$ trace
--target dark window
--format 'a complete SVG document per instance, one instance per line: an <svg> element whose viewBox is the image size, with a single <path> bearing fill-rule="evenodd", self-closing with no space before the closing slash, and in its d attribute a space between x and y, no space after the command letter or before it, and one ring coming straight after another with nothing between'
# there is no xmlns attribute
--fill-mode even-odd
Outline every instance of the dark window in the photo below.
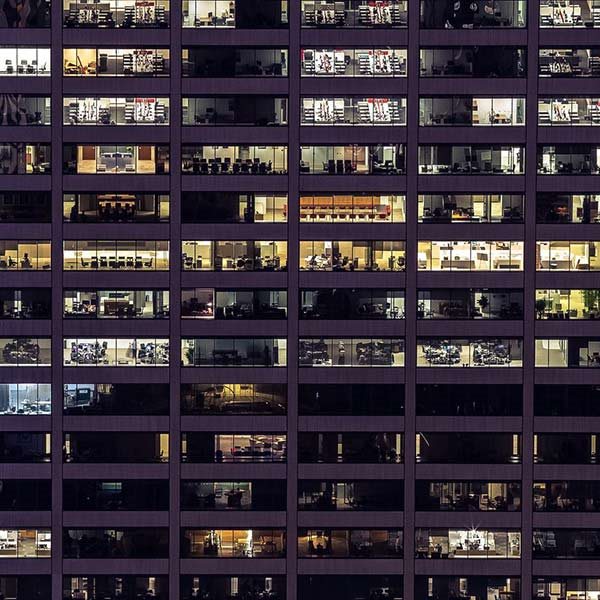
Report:
<svg viewBox="0 0 600 600"><path fill-rule="evenodd" d="M600 559L600 530L596 529L587 530L583 529L533 529L533 559Z"/></svg>
<svg viewBox="0 0 600 600"><path fill-rule="evenodd" d="M497 594L503 598L510 598L514 600L521 600L520 577L488 576L482 576L470 575L466 577L456 576L436 575L434 576L416 576L415 581L415 598L422 600L449 599L464 596L479 598L492 598Z"/></svg>
<svg viewBox="0 0 600 600"><path fill-rule="evenodd" d="M0 510L9 511L47 511L51 510L52 501L51 488L51 481L48 479L2 479L0 482Z"/></svg>
<svg viewBox="0 0 600 600"><path fill-rule="evenodd" d="M230 600L234 579L241 597L272 598L276 600L286 600L286 576L246 575L229 576L221 575L186 575L181 577L181 600L195 600L199 598L206 598L212 600Z"/></svg>
<svg viewBox="0 0 600 600"><path fill-rule="evenodd" d="M221 46L216 47L206 46L191 46L183 49L183 55L182 76L188 77L287 77L288 71L288 50L284 48L272 48Z"/></svg>
<svg viewBox="0 0 600 600"><path fill-rule="evenodd" d="M124 383L110 384L64 384L64 399L63 406L65 415L101 414L106 415L151 415L169 415L169 384L128 384Z"/></svg>
<svg viewBox="0 0 600 600"><path fill-rule="evenodd" d="M7 599L24 600L28 600L32 599L39 600L51 600L52 596L52 579L50 575L34 575L29 574L25 575L6 575L0 576L0 591Z"/></svg>
<svg viewBox="0 0 600 600"><path fill-rule="evenodd" d="M51 288L24 288L20 289L12 288L0 288L0 319L50 319L52 300Z"/></svg>
<svg viewBox="0 0 600 600"><path fill-rule="evenodd" d="M448 47L422 48L420 52L421 60L421 77L526 77L526 48L511 46L457 46Z"/></svg>
<svg viewBox="0 0 600 600"><path fill-rule="evenodd" d="M376 590L385 590L391 598L403 598L403 577L399 575L351 575L346 574L342 575L302 575L298 577L298 598L325 598L329 600L353 600L358 597L368 598Z"/></svg>
<svg viewBox="0 0 600 600"><path fill-rule="evenodd" d="M286 511L286 480L260 479L249 481L198 481L192 480L182 481L181 494L181 510L219 510L232 511L239 510Z"/></svg>
<svg viewBox="0 0 600 600"><path fill-rule="evenodd" d="M285 414L287 409L287 384L252 384L233 383L229 384L181 384L181 413L187 415L211 414Z"/></svg>
<svg viewBox="0 0 600 600"><path fill-rule="evenodd" d="M461 384L417 384L416 395L417 414L424 416L516 416L522 415L522 389L520 385L495 384L477 384L473 385Z"/></svg>
<svg viewBox="0 0 600 600"><path fill-rule="evenodd" d="M17 28L46 28L50 27L50 12L51 4L49 0L27 0L23 4L23 8L17 10L14 5L8 2L4 3L0 9L0 29L4 28L8 28L12 29ZM37 589L33 587L30 589Z"/></svg>
<svg viewBox="0 0 600 600"><path fill-rule="evenodd" d="M164 576L107 575L78 575L67 575L63 577L63 600L71 600L79 594L86 594L86 600L100 600L117 598L124 600L139 600L148 598L154 600L168 600L168 577Z"/></svg>
<svg viewBox="0 0 600 600"><path fill-rule="evenodd" d="M88 479L72 480L64 479L63 484L63 509L68 511L137 510L148 510L157 511L169 509L169 488L168 481L162 480L120 480L116 481Z"/></svg>
<svg viewBox="0 0 600 600"><path fill-rule="evenodd" d="M519 511L521 507L521 482L452 481L437 481L417 480L415 490L416 508L420 511L455 511L459 512L490 511L504 512L509 511Z"/></svg>
<svg viewBox="0 0 600 600"><path fill-rule="evenodd" d="M303 558L403 558L403 530L367 529L298 529L298 557Z"/></svg>
<svg viewBox="0 0 600 600"><path fill-rule="evenodd" d="M338 482L334 481L300 480L298 484L298 509L304 511L399 511L403 509L403 497L404 485L402 480L362 480Z"/></svg>
<svg viewBox="0 0 600 600"><path fill-rule="evenodd" d="M358 320L367 319L404 319L404 290L373 289L369 288L322 288L320 289L301 289L300 294L300 319L354 319Z"/></svg>
<svg viewBox="0 0 600 600"><path fill-rule="evenodd" d="M381 415L404 415L404 386L400 384L376 384L372 385L360 384L299 384L299 413L303 415Z"/></svg>
<svg viewBox="0 0 600 600"><path fill-rule="evenodd" d="M596 512L600 510L600 481L571 480L569 481L540 481L534 482L534 510L544 512Z"/></svg>
<svg viewBox="0 0 600 600"><path fill-rule="evenodd" d="M74 463L155 463L168 461L168 434L144 432L73 432L64 434L64 461Z"/></svg>
<svg viewBox="0 0 600 600"><path fill-rule="evenodd" d="M168 528L139 527L135 528L113 529L63 529L63 558L68 559L106 558L167 559L169 555L169 541Z"/></svg>
<svg viewBox="0 0 600 600"><path fill-rule="evenodd" d="M288 116L287 105L287 97L280 96L246 95L236 95L227 97L215 96L193 97L182 97L183 107L182 121L184 126L232 126L236 125L251 126L274 126L287 125Z"/></svg>
<svg viewBox="0 0 600 600"><path fill-rule="evenodd" d="M418 290L417 319L488 319L519 320L523 319L523 291L515 289L467 289L454 288L450 289Z"/></svg>
<svg viewBox="0 0 600 600"><path fill-rule="evenodd" d="M17 222L46 223L51 221L51 192L19 191L12 192L0 192L0 222Z"/></svg>
<svg viewBox="0 0 600 600"><path fill-rule="evenodd" d="M502 433L465 433L417 432L417 454L416 459L418 463L457 464L515 464L521 462L520 439L520 434Z"/></svg>
<svg viewBox="0 0 600 600"><path fill-rule="evenodd" d="M30 432L4 432L0 434L0 462L9 463L33 463L50 462L51 457L50 438L50 433Z"/></svg>
<svg viewBox="0 0 600 600"><path fill-rule="evenodd" d="M402 463L402 435L398 433L366 433L362 432L324 433L298 432L298 461L304 463Z"/></svg>
<svg viewBox="0 0 600 600"><path fill-rule="evenodd" d="M534 462L546 464L596 464L597 460L596 448L598 434L594 433L540 433L535 434L536 444L534 455Z"/></svg>
<svg viewBox="0 0 600 600"><path fill-rule="evenodd" d="M552 385L536 384L534 388L534 411L536 416L600 416L600 386L590 385Z"/></svg>
<svg viewBox="0 0 600 600"><path fill-rule="evenodd" d="M430 0L420 0L420 21L422 29L454 29L461 30L504 27L509 28L524 28L526 24L526 8L527 2L523 0L510 0L506 1L488 0L481 2L469 2L469 0L448 1Z"/></svg>

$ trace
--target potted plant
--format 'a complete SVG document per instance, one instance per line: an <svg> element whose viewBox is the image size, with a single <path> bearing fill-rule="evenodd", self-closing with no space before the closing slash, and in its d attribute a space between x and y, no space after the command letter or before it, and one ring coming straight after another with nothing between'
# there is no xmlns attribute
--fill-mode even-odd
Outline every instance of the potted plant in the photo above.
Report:
<svg viewBox="0 0 600 600"><path fill-rule="evenodd" d="M547 304L545 299L538 299L535 303L535 310L537 314L538 319L542 319L545 311L546 309Z"/></svg>
<svg viewBox="0 0 600 600"><path fill-rule="evenodd" d="M589 314L589 318L594 318L595 314L598 310L598 307L600 303L600 290L586 289L588 290L583 290L583 295L584 305Z"/></svg>
<svg viewBox="0 0 600 600"><path fill-rule="evenodd" d="M481 310L482 314L484 314L486 309L489 305L489 300L487 296L483 295L478 299L477 303L479 306Z"/></svg>

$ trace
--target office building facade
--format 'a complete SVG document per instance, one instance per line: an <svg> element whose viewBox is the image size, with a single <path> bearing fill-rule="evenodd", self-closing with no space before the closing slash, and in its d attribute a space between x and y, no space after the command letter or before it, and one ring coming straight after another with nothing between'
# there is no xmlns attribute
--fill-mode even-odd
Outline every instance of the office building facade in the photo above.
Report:
<svg viewBox="0 0 600 600"><path fill-rule="evenodd" d="M600 487L598 480L600 329L600 191L600 2L596 0L407 0L25 0L0 2L0 599L17 600L223 600L521 599L596 600L600 597Z"/></svg>

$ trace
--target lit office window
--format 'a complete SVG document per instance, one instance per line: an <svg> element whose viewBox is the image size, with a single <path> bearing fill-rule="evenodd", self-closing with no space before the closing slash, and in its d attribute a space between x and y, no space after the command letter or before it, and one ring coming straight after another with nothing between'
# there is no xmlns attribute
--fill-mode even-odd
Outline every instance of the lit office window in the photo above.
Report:
<svg viewBox="0 0 600 600"><path fill-rule="evenodd" d="M600 289L536 289L535 302L535 311L537 320L591 320L600 319Z"/></svg>
<svg viewBox="0 0 600 600"><path fill-rule="evenodd" d="M301 108L301 125L322 126L342 125L347 126L365 126L382 125L386 126L399 125L406 125L406 99L398 97L367 98L347 96L348 97L303 97Z"/></svg>
<svg viewBox="0 0 600 600"><path fill-rule="evenodd" d="M418 221L424 223L523 223L525 198L523 194L488 193L472 194L419 194L418 199Z"/></svg>
<svg viewBox="0 0 600 600"><path fill-rule="evenodd" d="M600 258L599 254L600 246L600 242L592 241L572 241L553 240L549 241L536 241L536 271L591 271L600 270Z"/></svg>
<svg viewBox="0 0 600 600"><path fill-rule="evenodd" d="M404 367L404 354L405 348L403 339L381 338L299 338L299 355L298 359L300 367Z"/></svg>
<svg viewBox="0 0 600 600"><path fill-rule="evenodd" d="M484 126L523 126L525 122L525 98L511 97L484 97L462 96L441 96L437 97L420 97L419 125L428 127L439 126L469 126L473 127Z"/></svg>
<svg viewBox="0 0 600 600"><path fill-rule="evenodd" d="M600 368L600 338L574 337L568 338L536 338L535 343L535 366L545 368Z"/></svg>
<svg viewBox="0 0 600 600"><path fill-rule="evenodd" d="M556 77L565 78L596 77L600 76L600 47L575 47L573 48L540 48L539 53L539 68L538 73L540 77Z"/></svg>
<svg viewBox="0 0 600 600"><path fill-rule="evenodd" d="M169 340L160 338L65 338L63 342L63 365L73 367L87 366L92 367L157 367L169 365Z"/></svg>
<svg viewBox="0 0 600 600"><path fill-rule="evenodd" d="M385 271L405 271L405 242L392 240L377 240L317 241L300 241L299 262L299 269L311 271L341 271L345 272L362 271L374 272Z"/></svg>
<svg viewBox="0 0 600 600"><path fill-rule="evenodd" d="M47 337L34 338L20 336L16 337L8 337L0 338L0 346L1 350L0 361L0 367L47 367L51 366L51 338Z"/></svg>
<svg viewBox="0 0 600 600"><path fill-rule="evenodd" d="M49 77L51 68L50 51L50 47L34 47L20 46L16 47L0 46L0 76L16 77L38 77L40 76ZM1 14L4 10L0 8L0 23L2 23ZM5 4L4 7L9 6Z"/></svg>
<svg viewBox="0 0 600 600"><path fill-rule="evenodd" d="M440 144L432 146L419 146L419 173L423 175L523 175L525 171L525 146L459 145Z"/></svg>
<svg viewBox="0 0 600 600"><path fill-rule="evenodd" d="M428 271L523 271L523 241L424 241L420 240L418 244L418 269Z"/></svg>
<svg viewBox="0 0 600 600"><path fill-rule="evenodd" d="M63 75L81 77L168 77L170 70L170 50L163 48L86 48L63 48Z"/></svg>
<svg viewBox="0 0 600 600"><path fill-rule="evenodd" d="M280 241L246 240L242 241L234 240L207 240L203 241L191 240L182 240L181 270L210 271L285 271L287 267L287 241Z"/></svg>
<svg viewBox="0 0 600 600"><path fill-rule="evenodd" d="M0 415L49 415L51 412L51 384L39 383L17 383L9 384L2 383L0 386Z"/></svg>
<svg viewBox="0 0 600 600"><path fill-rule="evenodd" d="M521 532L510 530L488 530L475 527L468 529L420 528L415 531L416 558L421 559L458 559L462 558L477 559L519 559L521 555Z"/></svg>
<svg viewBox="0 0 600 600"><path fill-rule="evenodd" d="M286 530L258 528L260 529L242 529L238 530L220 529L213 530L203 529L185 529L181 530L182 542L182 558L255 558L266 559L283 558L286 554Z"/></svg>
<svg viewBox="0 0 600 600"><path fill-rule="evenodd" d="M169 173L169 146L163 145L111 145L63 144L63 174L67 175L92 174L147 175L163 175Z"/></svg>
<svg viewBox="0 0 600 600"><path fill-rule="evenodd" d="M405 173L405 146L401 144L369 146L369 145L350 144L343 146L322 145L318 146L300 146L300 174L331 175L396 175Z"/></svg>
<svg viewBox="0 0 600 600"><path fill-rule="evenodd" d="M154 271L164 271L169 269L169 241L163 240L137 241L131 240L64 240L63 245L63 270L93 271L100 270L113 270L133 271L137 270Z"/></svg>
<svg viewBox="0 0 600 600"><path fill-rule="evenodd" d="M302 0L301 4L302 16L302 27L319 28L390 28L407 27L408 2L404 0L379 0L375 1L361 0Z"/></svg>
<svg viewBox="0 0 600 600"><path fill-rule="evenodd" d="M520 338L509 339L491 338L463 339L455 338L449 339L437 338L429 339L417 338L417 367L523 367L522 354L522 342Z"/></svg>
<svg viewBox="0 0 600 600"><path fill-rule="evenodd" d="M167 28L169 24L169 14L170 4L169 0L105 0L101 3L84 0L63 0L63 27L68 28Z"/></svg>
<svg viewBox="0 0 600 600"><path fill-rule="evenodd" d="M406 77L407 71L407 50L403 48L340 48L301 48L301 77Z"/></svg>
<svg viewBox="0 0 600 600"><path fill-rule="evenodd" d="M0 532L0 558L5 559L19 558L23 559L40 558L45 558L47 559L51 557L51 533L49 529L2 529Z"/></svg>
<svg viewBox="0 0 600 600"><path fill-rule="evenodd" d="M319 223L359 223L363 222L376 223L402 223L406 221L406 197L401 194L382 194L365 192L347 193L326 193L322 192L317 195L313 195L303 192L300 197L300 222Z"/></svg>
<svg viewBox="0 0 600 600"><path fill-rule="evenodd" d="M596 28L600 27L600 2L597 0L589 0L585 2L567 0L566 2L558 4L550 0L539 0L540 8L540 27L545 28Z"/></svg>
<svg viewBox="0 0 600 600"><path fill-rule="evenodd" d="M169 125L169 97L63 97L63 124L69 126L84 125L88 126L105 125Z"/></svg>
<svg viewBox="0 0 600 600"><path fill-rule="evenodd" d="M241 145L219 146L206 146L182 145L182 174L188 175L282 175L287 173L288 150L286 146L251 146Z"/></svg>

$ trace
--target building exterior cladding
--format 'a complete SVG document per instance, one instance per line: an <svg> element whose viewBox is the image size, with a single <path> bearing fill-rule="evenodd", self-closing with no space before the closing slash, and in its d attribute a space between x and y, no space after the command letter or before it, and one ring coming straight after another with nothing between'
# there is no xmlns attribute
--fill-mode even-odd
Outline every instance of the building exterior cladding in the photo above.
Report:
<svg viewBox="0 0 600 600"><path fill-rule="evenodd" d="M597 438L600 427L600 237L595 179L600 173L600 1L440 0L109 0L0 2L0 598L23 600L134 599L443 599L600 598L600 534Z"/></svg>

